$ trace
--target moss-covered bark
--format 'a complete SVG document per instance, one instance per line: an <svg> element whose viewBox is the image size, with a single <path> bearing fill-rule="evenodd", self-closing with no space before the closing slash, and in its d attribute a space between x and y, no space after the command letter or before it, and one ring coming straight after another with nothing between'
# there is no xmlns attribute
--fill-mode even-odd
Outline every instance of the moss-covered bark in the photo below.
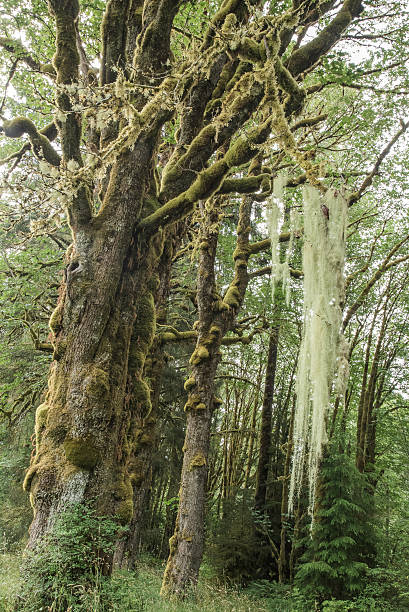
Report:
<svg viewBox="0 0 409 612"><path fill-rule="evenodd" d="M115 555L115 563L122 567L134 568L141 537L141 523L147 500L147 495L151 485L152 467L152 459L157 447L158 436L157 425L159 417L159 403L163 369L166 362L165 352L159 335L157 335L150 344L142 370L138 358L129 361L128 368L127 395L134 416L134 421L132 427L137 434L137 438L131 452L129 462L132 467L131 479L133 490L133 512L126 537L118 545ZM151 287L156 320L163 326L166 322L172 260L183 234L183 227L176 227L168 231L164 240L164 248L154 276L149 283ZM136 325L132 336L130 353L135 356L143 345L142 328Z"/></svg>
<svg viewBox="0 0 409 612"><path fill-rule="evenodd" d="M264 513L266 505L266 499L271 450L272 422L272 416L273 400L275 388L275 377L277 362L279 326L275 324L270 332L267 363L265 381L263 402L261 418L261 424L259 450L259 456L257 468L257 474L255 496L255 507L259 512Z"/></svg>
<svg viewBox="0 0 409 612"><path fill-rule="evenodd" d="M247 270L251 201L246 199L241 203L237 235L237 245L234 255L234 278L223 297L218 295L214 268L218 236L219 213L218 199L203 205L203 221L200 238L200 249L197 286L198 320L198 339L190 360L191 374L185 385L189 393L185 408L187 419L178 513L174 534L169 543L170 552L164 576L161 594L166 597L172 596L183 597L188 589L196 584L204 547L204 519L211 418L213 410L220 402L214 395L214 382L218 364L221 356L220 349L224 335L230 330L244 297L248 280Z"/></svg>

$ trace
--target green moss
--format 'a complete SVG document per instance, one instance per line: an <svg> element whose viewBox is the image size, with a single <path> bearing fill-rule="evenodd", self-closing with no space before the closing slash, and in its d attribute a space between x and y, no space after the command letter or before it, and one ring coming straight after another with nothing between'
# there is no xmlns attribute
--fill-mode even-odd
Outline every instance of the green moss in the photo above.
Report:
<svg viewBox="0 0 409 612"><path fill-rule="evenodd" d="M34 465L30 466L26 473L23 483L23 490L27 492L28 491L30 490L32 481L38 469L38 465L34 464Z"/></svg>
<svg viewBox="0 0 409 612"><path fill-rule="evenodd" d="M108 393L110 389L109 376L106 371L91 364L89 364L84 370L84 384L86 388L86 396L93 399L99 399L103 396Z"/></svg>
<svg viewBox="0 0 409 612"><path fill-rule="evenodd" d="M49 410L48 404L44 403L37 407L36 411L35 424L35 429L36 449L38 449L41 441L41 437L42 431L46 424L47 417Z"/></svg>
<svg viewBox="0 0 409 612"><path fill-rule="evenodd" d="M49 322L49 327L53 334L57 336L62 327L63 312L64 308L63 303L59 303L56 307L51 315Z"/></svg>
<svg viewBox="0 0 409 612"><path fill-rule="evenodd" d="M41 71L44 73L49 73L47 74L55 75L55 70L54 66L50 63L43 63L45 64L40 64Z"/></svg>
<svg viewBox="0 0 409 612"><path fill-rule="evenodd" d="M243 259L247 260L248 257L250 253L250 248L237 247L236 248L233 253L233 258L235 262L238 259Z"/></svg>
<svg viewBox="0 0 409 612"><path fill-rule="evenodd" d="M142 405L140 404L150 405L150 389L146 382L141 379L137 379L139 380L134 381L133 390L133 399L137 404Z"/></svg>
<svg viewBox="0 0 409 612"><path fill-rule="evenodd" d="M196 382L194 377L192 376L185 381L184 385L184 389L187 391L188 391L195 386Z"/></svg>
<svg viewBox="0 0 409 612"><path fill-rule="evenodd" d="M194 410L200 411L201 410L206 410L206 404L202 402L195 405L194 406Z"/></svg>
<svg viewBox="0 0 409 612"><path fill-rule="evenodd" d="M209 346L213 344L219 340L222 334L222 331L220 327L216 325L212 325L207 335L202 341L205 346Z"/></svg>
<svg viewBox="0 0 409 612"><path fill-rule="evenodd" d="M30 119L23 117L18 117L11 120L7 120L3 122L3 129L6 136L10 138L19 138L26 133L30 135L36 134L37 130L34 124Z"/></svg>
<svg viewBox="0 0 409 612"><path fill-rule="evenodd" d="M117 482L114 491L114 497L119 500L124 500L129 498L133 496L133 491L130 477L126 475L119 473L119 482Z"/></svg>
<svg viewBox="0 0 409 612"><path fill-rule="evenodd" d="M197 468L202 467L206 465L206 459L202 453L197 453L192 459L190 462L189 466L189 470L191 471L195 468Z"/></svg>
<svg viewBox="0 0 409 612"><path fill-rule="evenodd" d="M191 394L188 399L184 407L184 411L187 412L190 410L194 410L195 409L197 405L201 403L201 399L199 395L195 394Z"/></svg>
<svg viewBox="0 0 409 612"><path fill-rule="evenodd" d="M127 525L131 521L133 514L133 498L121 501L117 507L116 511L116 515L119 521L122 525Z"/></svg>
<svg viewBox="0 0 409 612"><path fill-rule="evenodd" d="M190 365L197 365L202 361L209 358L209 352L204 346L200 346L195 349L189 361Z"/></svg>
<svg viewBox="0 0 409 612"><path fill-rule="evenodd" d="M34 124L30 119L23 117L19 117L12 120L7 120L3 122L3 129L6 135L11 138L19 138L27 133L32 144L33 150L37 157L42 157L51 164L55 166L58 166L60 162L60 157L51 145L47 137L43 134L39 132Z"/></svg>
<svg viewBox="0 0 409 612"><path fill-rule="evenodd" d="M229 306L226 302L219 298L220 299L215 300L212 307L215 312L221 312L229 310Z"/></svg>
<svg viewBox="0 0 409 612"><path fill-rule="evenodd" d="M223 404L223 400L219 399L221 398L213 397L213 404L215 407L219 406Z"/></svg>
<svg viewBox="0 0 409 612"><path fill-rule="evenodd" d="M63 445L67 460L76 466L82 469L90 470L94 468L98 462L100 457L100 454L92 438L89 435L87 438L81 439L66 439Z"/></svg>
<svg viewBox="0 0 409 612"><path fill-rule="evenodd" d="M66 351L68 343L66 338L64 338L60 337L55 344L54 349L53 356L53 360L59 360L62 358Z"/></svg>
<svg viewBox="0 0 409 612"><path fill-rule="evenodd" d="M224 297L224 301L229 307L237 309L240 305L240 293L238 288L234 285L230 287L229 288Z"/></svg>
<svg viewBox="0 0 409 612"><path fill-rule="evenodd" d="M260 48L259 44L252 39L245 37L241 42L238 49L238 55L240 59L244 61L248 61L252 63L259 63L262 59L262 55L260 52Z"/></svg>
<svg viewBox="0 0 409 612"><path fill-rule="evenodd" d="M176 551L177 545L177 536L175 533L169 540L169 548L170 554L172 554Z"/></svg>
<svg viewBox="0 0 409 612"><path fill-rule="evenodd" d="M135 372L141 371L145 361L146 355L152 343L156 326L156 315L153 295L149 290L139 297L136 307L136 319L134 327L132 341L129 356L129 370Z"/></svg>

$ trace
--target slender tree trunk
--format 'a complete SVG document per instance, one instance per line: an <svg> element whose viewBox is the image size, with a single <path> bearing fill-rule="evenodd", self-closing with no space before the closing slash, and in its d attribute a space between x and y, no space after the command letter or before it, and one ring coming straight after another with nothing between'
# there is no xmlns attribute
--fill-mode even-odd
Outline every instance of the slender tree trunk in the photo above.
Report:
<svg viewBox="0 0 409 612"><path fill-rule="evenodd" d="M295 396L294 398L290 418L290 425L288 433L287 446L282 485L281 514L280 552L278 562L279 582L284 583L286 578L287 560L286 550L287 548L287 532L288 510L288 503L289 483L291 462L291 458L293 450L293 432L295 409Z"/></svg>
<svg viewBox="0 0 409 612"><path fill-rule="evenodd" d="M205 217L200 245L197 298L199 311L198 340L190 361L192 368L191 375L184 387L190 391L185 409L187 414L187 423L181 481L179 508L175 531L170 541L170 553L164 576L161 594L165 596L174 595L183 597L189 587L196 584L204 546L204 519L211 418L214 405L220 401L214 399L214 380L221 354L220 348L223 337L231 327L242 302L248 282L247 265L249 254L248 245L250 222L251 201L245 197L240 207L237 244L235 255L235 272L234 279L223 298L218 295L216 288L214 266L217 245L219 212L215 202L204 207Z"/></svg>
<svg viewBox="0 0 409 612"><path fill-rule="evenodd" d="M248 450L246 454L247 460L246 464L246 468L244 480L244 488L247 489L249 485L251 471L254 458L254 444L257 434L256 428L257 422L258 402L262 384L262 360L260 359L259 369L258 371L255 396L253 405L251 421L249 439L248 446Z"/></svg>
<svg viewBox="0 0 409 612"><path fill-rule="evenodd" d="M271 447L272 425L272 413L273 399L275 387L275 378L277 362L278 341L279 333L279 326L274 325L270 333L264 392L261 420L261 424L259 454L255 495L255 509L263 513L265 509L268 479Z"/></svg>

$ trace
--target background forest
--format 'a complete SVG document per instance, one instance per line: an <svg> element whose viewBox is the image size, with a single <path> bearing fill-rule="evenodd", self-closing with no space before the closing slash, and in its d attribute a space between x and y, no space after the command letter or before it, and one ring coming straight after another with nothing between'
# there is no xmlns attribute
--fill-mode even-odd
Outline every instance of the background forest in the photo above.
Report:
<svg viewBox="0 0 409 612"><path fill-rule="evenodd" d="M284 107L291 143L274 123L248 158L231 164L215 190L198 195L196 205L173 219L158 256L158 282L146 302L136 302L137 322L154 307L152 336L146 344L133 331L134 353L135 386L126 388L137 408L132 441L128 443L131 496L117 494L117 506L103 511L89 500L64 507L33 549L23 555L34 508L41 508L39 490L23 491L22 484L45 438L47 385L51 364L63 359L56 312L77 265L70 244L77 239L77 219L61 204L78 193L77 166L65 162L64 131L73 116L85 117L78 148L84 157L95 155L95 133L105 144L115 142L121 121L134 121L139 98L123 94L132 79L119 61L111 65L111 75L98 83L102 48L116 27L116 2L81 1L77 33L82 88L73 107L61 109L61 93L55 96L60 70L55 58L56 30L47 3L40 0L0 0L1 157L0 246L0 559L3 584L0 588L0 610L131 610L402 611L409 610L409 291L409 154L407 129L409 125L409 4L366 1L335 41L295 78L306 98L292 109L283 87L276 107L256 106L242 122L232 75L261 71L260 58L249 42L269 46L265 16L276 18L296 10L301 14L280 54L289 70L298 50L316 41L349 2L314 2L224 3L205 1L177 3L170 36L169 66L214 61L201 47L217 31L224 46L237 22L225 16L238 14L242 49L231 48L226 70L216 82L220 92L207 102L202 125L215 125L221 140L194 175L215 167L238 140ZM343 330L348 344L349 380L340 393L333 392L325 413L328 442L324 445L311 513L307 467L291 513L288 508L293 452L297 368L303 331L303 186L308 182L341 192L348 203ZM166 187L187 121L181 93L174 114L164 119L155 153L155 180ZM203 473L204 525L199 508L191 525L180 528L188 498L180 492L190 474ZM182 587L172 575L181 540L188 544L197 532L205 541L203 564L199 547ZM273 217L279 180L283 181L282 217L275 254ZM104 207L102 193L109 193L108 178L95 166L94 205ZM52 143L75 187L70 195L60 179L48 146ZM231 103L239 121L232 134L224 137L223 111ZM90 472L96 467L91 455L71 462ZM30 125L13 133L11 118L30 118ZM199 77L189 84L190 108L195 108ZM193 419L208 414L209 434ZM186 449L195 444L188 468L182 466ZM278 272L284 261L288 264L287 286ZM189 589L200 566L196 599ZM203 441L191 438L201 431L210 448L202 453ZM150 220L158 209L150 203L143 209ZM150 407L141 419L138 411L144 402ZM66 456L81 453L65 445ZM110 157L108 174L118 161ZM112 10L101 24L106 5ZM204 86L198 97L210 96ZM241 100L251 95L242 87Z"/></svg>

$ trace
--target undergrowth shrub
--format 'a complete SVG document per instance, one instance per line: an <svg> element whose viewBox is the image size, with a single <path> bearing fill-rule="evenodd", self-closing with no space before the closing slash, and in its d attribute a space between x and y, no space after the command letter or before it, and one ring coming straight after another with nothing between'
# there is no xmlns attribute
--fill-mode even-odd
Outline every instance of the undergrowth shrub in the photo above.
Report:
<svg viewBox="0 0 409 612"><path fill-rule="evenodd" d="M225 503L223 517L214 521L214 525L210 526L207 548L207 557L218 579L225 580L234 584L245 585L258 577L259 568L264 568L271 559L270 548L261 541L258 532L254 512L251 506L251 500L242 499Z"/></svg>
<svg viewBox="0 0 409 612"><path fill-rule="evenodd" d="M121 529L112 519L98 517L92 509L83 505L73 505L56 520L53 527L34 550L26 554L22 570L22 584L18 598L17 609L26 612L50 611L55 612L84 612L90 610L99 610L103 612L112 609L110 599L114 594L109 592L109 580L103 576L105 559L112 554Z"/></svg>
<svg viewBox="0 0 409 612"><path fill-rule="evenodd" d="M363 476L356 469L350 457L344 453L340 453L333 450L323 463L321 470L321 480L317 493L316 506L317 510L311 535L307 534L305 540L306 551L301 558L295 578L295 584L304 595L320 602L329 601L333 598L339 600L350 600L363 591L367 580L367 574L373 559L372 554L375 536L372 526L370 505L372 500L367 491L367 484Z"/></svg>

